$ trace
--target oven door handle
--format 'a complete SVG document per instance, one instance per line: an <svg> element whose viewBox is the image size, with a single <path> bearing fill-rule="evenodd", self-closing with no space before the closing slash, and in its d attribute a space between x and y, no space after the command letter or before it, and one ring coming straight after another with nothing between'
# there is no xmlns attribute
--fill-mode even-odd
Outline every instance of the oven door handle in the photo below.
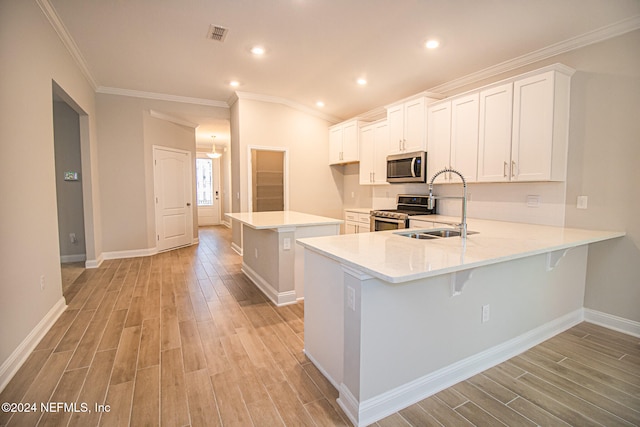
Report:
<svg viewBox="0 0 640 427"><path fill-rule="evenodd" d="M411 161L411 174L414 179L416 176L415 169L416 157L413 157Z"/></svg>

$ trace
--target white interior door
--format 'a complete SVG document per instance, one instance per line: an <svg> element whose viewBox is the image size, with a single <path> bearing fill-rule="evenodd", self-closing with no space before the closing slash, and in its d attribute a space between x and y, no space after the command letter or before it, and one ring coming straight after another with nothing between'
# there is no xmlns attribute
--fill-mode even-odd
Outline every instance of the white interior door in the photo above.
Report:
<svg viewBox="0 0 640 427"><path fill-rule="evenodd" d="M192 168L191 153L185 151L172 149L164 147L154 147L154 171L155 193L157 247L158 251L166 250L191 244L193 242L192 183L193 172Z"/></svg>

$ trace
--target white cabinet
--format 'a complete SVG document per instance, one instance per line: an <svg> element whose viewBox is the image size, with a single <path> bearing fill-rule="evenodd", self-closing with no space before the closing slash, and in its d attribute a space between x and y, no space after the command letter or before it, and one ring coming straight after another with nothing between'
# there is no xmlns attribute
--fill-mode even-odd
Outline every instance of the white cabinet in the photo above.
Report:
<svg viewBox="0 0 640 427"><path fill-rule="evenodd" d="M341 164L359 161L359 133L361 122L357 120L352 120L333 126L329 128L329 165Z"/></svg>
<svg viewBox="0 0 640 427"><path fill-rule="evenodd" d="M486 182L513 181L563 181L566 177L568 134L570 77L573 71L561 68L534 74L529 74L512 82L483 90L480 94L479 163L478 180Z"/></svg>
<svg viewBox="0 0 640 427"><path fill-rule="evenodd" d="M446 167L453 168L462 174L467 182L475 182L477 175L478 123L479 98L477 92L447 101L435 104L428 108L428 148L427 152L428 172L429 177ZM454 182L459 182L459 177L448 174L442 174L436 179L435 183Z"/></svg>
<svg viewBox="0 0 640 427"><path fill-rule="evenodd" d="M424 97L420 97L415 99L387 107L387 116L389 135L389 154L405 152L423 151L426 150L426 107L428 98Z"/></svg>
<svg viewBox="0 0 640 427"><path fill-rule="evenodd" d="M364 185L387 184L386 179L386 161L388 142L388 130L387 121L383 120L363 127L361 128L360 139L360 163L359 184Z"/></svg>
<svg viewBox="0 0 640 427"><path fill-rule="evenodd" d="M365 213L356 211L345 210L345 234L352 234L370 232L370 217L369 213Z"/></svg>
<svg viewBox="0 0 640 427"><path fill-rule="evenodd" d="M451 124L451 101L445 101L433 105L428 108L428 138L427 161L427 179L430 180L433 175L444 168L449 166L450 158ZM437 177L435 183L441 183L446 182L446 173Z"/></svg>
<svg viewBox="0 0 640 427"><path fill-rule="evenodd" d="M478 151L478 182L493 182L510 181L511 152L512 113L513 97L513 83L508 83L480 91L480 98L479 146Z"/></svg>

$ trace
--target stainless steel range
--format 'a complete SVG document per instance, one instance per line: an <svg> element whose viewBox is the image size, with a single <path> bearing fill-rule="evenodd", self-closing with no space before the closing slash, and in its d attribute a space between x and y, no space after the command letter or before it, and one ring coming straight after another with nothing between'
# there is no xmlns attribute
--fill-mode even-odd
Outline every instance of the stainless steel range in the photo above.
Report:
<svg viewBox="0 0 640 427"><path fill-rule="evenodd" d="M374 210L370 211L370 231L379 231L403 229L409 227L409 220L410 216L419 215L427 215L436 213L436 208L435 203L432 209L428 209L428 195L397 195L397 205L396 209Z"/></svg>

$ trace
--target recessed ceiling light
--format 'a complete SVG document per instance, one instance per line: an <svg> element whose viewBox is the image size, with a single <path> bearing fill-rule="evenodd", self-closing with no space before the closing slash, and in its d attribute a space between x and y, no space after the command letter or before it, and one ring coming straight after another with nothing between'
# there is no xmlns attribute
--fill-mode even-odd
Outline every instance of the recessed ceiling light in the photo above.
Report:
<svg viewBox="0 0 640 427"><path fill-rule="evenodd" d="M264 55L266 49L260 46L255 46L251 48L251 53L258 56Z"/></svg>
<svg viewBox="0 0 640 427"><path fill-rule="evenodd" d="M320 107L324 107L325 105L323 101L317 101L316 104L316 106Z"/></svg>
<svg viewBox="0 0 640 427"><path fill-rule="evenodd" d="M360 78L358 79L357 80L357 84L363 86L367 84L367 80L364 78Z"/></svg>
<svg viewBox="0 0 640 427"><path fill-rule="evenodd" d="M426 47L430 49L434 49L440 46L440 42L436 40L428 40L426 43Z"/></svg>
<svg viewBox="0 0 640 427"><path fill-rule="evenodd" d="M241 84L237 81L234 80L229 82L229 85L233 87L237 87Z"/></svg>

